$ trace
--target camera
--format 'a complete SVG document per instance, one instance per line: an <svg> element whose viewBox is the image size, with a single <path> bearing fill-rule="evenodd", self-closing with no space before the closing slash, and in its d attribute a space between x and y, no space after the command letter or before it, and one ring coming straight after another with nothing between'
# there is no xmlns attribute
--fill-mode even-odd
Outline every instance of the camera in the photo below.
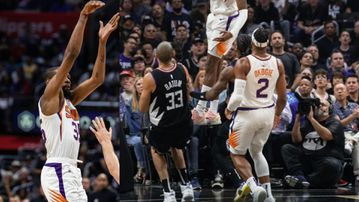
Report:
<svg viewBox="0 0 359 202"><path fill-rule="evenodd" d="M299 115L308 115L310 111L311 107L314 111L315 108L320 107L320 99L318 98L303 98L297 93L295 93L295 96L298 100L299 101L297 113L299 113Z"/></svg>

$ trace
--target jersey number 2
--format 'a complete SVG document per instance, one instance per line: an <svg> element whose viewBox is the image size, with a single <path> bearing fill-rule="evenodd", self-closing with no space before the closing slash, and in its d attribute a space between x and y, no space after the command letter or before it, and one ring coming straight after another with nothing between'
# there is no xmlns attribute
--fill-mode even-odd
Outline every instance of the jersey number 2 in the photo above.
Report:
<svg viewBox="0 0 359 202"><path fill-rule="evenodd" d="M167 110L172 110L176 108L179 108L183 106L183 95L182 90L179 90L174 92L168 93L165 95L169 102L169 105L167 106Z"/></svg>
<svg viewBox="0 0 359 202"><path fill-rule="evenodd" d="M263 78L258 80L258 84L260 84L264 83L264 86L263 86L256 91L256 97L259 98L267 98L268 96L268 94L262 93L262 92L268 88L269 84L269 80L267 78Z"/></svg>

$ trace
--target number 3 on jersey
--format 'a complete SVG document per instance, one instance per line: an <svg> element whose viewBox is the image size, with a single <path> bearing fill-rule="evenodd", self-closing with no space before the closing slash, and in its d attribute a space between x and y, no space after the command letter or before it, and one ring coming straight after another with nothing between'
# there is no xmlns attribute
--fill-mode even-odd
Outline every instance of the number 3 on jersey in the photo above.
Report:
<svg viewBox="0 0 359 202"><path fill-rule="evenodd" d="M169 93L165 93L167 94L165 95L169 102L168 104L169 104L166 109L169 110L171 110L182 107L183 105L183 95L182 90L180 90L173 92Z"/></svg>
<svg viewBox="0 0 359 202"><path fill-rule="evenodd" d="M262 92L267 89L269 85L269 80L267 78L263 78L258 80L258 84L260 84L264 83L264 85L256 91L256 97L259 98L267 98L268 96L269 95Z"/></svg>

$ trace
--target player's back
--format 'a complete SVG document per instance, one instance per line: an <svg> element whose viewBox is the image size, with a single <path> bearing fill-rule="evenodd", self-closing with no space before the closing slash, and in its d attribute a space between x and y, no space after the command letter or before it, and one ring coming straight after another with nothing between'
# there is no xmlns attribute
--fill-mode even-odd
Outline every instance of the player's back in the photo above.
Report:
<svg viewBox="0 0 359 202"><path fill-rule="evenodd" d="M44 139L47 152L47 159L52 158L66 158L74 160L77 160L80 144L79 117L78 113L76 109L69 100L65 99L61 109L58 113L47 116L42 113L39 101L39 109L40 119L42 138Z"/></svg>
<svg viewBox="0 0 359 202"><path fill-rule="evenodd" d="M250 66L250 70L247 75L247 81L244 94L244 97L239 107L261 108L270 106L274 104L273 97L279 75L277 59L273 55L266 58L260 58L252 54L247 56Z"/></svg>
<svg viewBox="0 0 359 202"><path fill-rule="evenodd" d="M151 94L150 107L149 111L151 124L160 127L170 127L174 126L179 125L185 121L191 120L191 115L188 104L187 89L187 80L184 68L182 65L178 64L172 68L168 70L164 71L165 70L156 69L151 73L155 81L156 85L155 91Z"/></svg>
<svg viewBox="0 0 359 202"><path fill-rule="evenodd" d="M237 10L238 12L238 6L237 8L236 0L210 0L210 9L211 13L216 14L221 14L225 15L230 14L228 15L234 14Z"/></svg>

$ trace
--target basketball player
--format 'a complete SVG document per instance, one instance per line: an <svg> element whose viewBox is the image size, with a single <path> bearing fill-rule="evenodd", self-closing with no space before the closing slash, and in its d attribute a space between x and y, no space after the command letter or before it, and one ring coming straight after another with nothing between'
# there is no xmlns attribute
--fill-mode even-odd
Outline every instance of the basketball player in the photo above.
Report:
<svg viewBox="0 0 359 202"><path fill-rule="evenodd" d="M78 21L75 27L65 51L63 60L60 66L48 69L45 76L46 88L38 103L40 116L41 130L47 152L47 160L41 172L41 182L42 188L48 201L87 201L87 197L84 189L81 183L81 171L77 168L80 139L79 114L74 106L83 100L99 86L103 83L105 75L105 63L106 45L109 35L116 29L119 18L119 13L115 14L105 26L100 20L98 53L91 77L79 85L73 90L70 89L71 85L69 73L81 49L85 27L89 15L105 5L102 1L89 1L82 10Z"/></svg>
<svg viewBox="0 0 359 202"><path fill-rule="evenodd" d="M149 112L151 124L149 134L149 143L151 146L151 154L157 171L163 186L164 196L164 202L176 201L175 193L170 187L167 165L164 154L171 150L173 159L181 180L182 201L193 201L194 198L192 186L189 181L186 167L182 150L189 142L193 129L193 123L191 119L191 113L189 107L189 93L191 89L190 77L185 67L181 64L172 62L174 50L169 42L161 42L156 49L156 56L160 66L152 72L146 75L143 80L143 91L140 100L140 112Z"/></svg>
<svg viewBox="0 0 359 202"><path fill-rule="evenodd" d="M118 183L120 183L120 166L119 161L114 151L111 139L112 135L112 130L111 126L107 131L104 121L102 117L100 118L97 117L92 121L94 128L90 126L90 130L94 133L102 148L102 150L104 157L105 162L110 173L116 181Z"/></svg>
<svg viewBox="0 0 359 202"><path fill-rule="evenodd" d="M249 186L253 197L253 201L274 201L271 191L268 164L262 152L263 147L274 125L279 123L281 113L286 104L286 84L284 67L280 60L268 54L266 50L268 45L269 33L261 28L257 28L252 35L252 54L246 57L239 59L234 69L235 80L234 89L226 109L233 113L233 120L231 124L229 139L229 143L232 160L237 170L246 182L242 189L238 189L235 201L239 201L243 193L245 186ZM251 166L244 156L248 149L254 162L255 170L260 182L261 186L258 186L253 176ZM273 99L274 90L279 95L275 105Z"/></svg>
<svg viewBox="0 0 359 202"><path fill-rule="evenodd" d="M201 90L202 92L210 90L217 80L221 70L222 56L226 54L230 50L233 43L236 39L240 30L246 22L248 13L246 0L210 0L210 8L211 12L208 16L207 20L206 31L208 42L208 60L206 68L206 73L203 86ZM192 112L192 117L194 124L203 125L207 124L214 125L220 124L220 117L218 113L218 97L215 100L211 101L209 110L206 112L207 101L200 100L195 108Z"/></svg>

